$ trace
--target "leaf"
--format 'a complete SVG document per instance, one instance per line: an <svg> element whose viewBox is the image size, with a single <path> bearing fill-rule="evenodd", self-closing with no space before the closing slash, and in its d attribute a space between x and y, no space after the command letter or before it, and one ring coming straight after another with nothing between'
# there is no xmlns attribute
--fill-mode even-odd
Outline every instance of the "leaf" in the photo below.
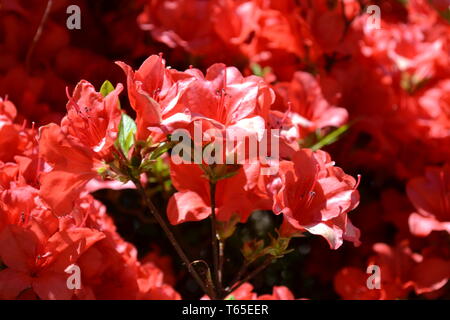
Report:
<svg viewBox="0 0 450 320"><path fill-rule="evenodd" d="M339 137L343 134L349 129L350 125L347 124L342 126L331 132L325 136L319 141L310 148L313 150L318 150L337 141Z"/></svg>
<svg viewBox="0 0 450 320"><path fill-rule="evenodd" d="M251 69L253 74L260 77L264 77L267 74L271 72L271 68L267 66L263 68L258 64L256 63L252 63L250 66Z"/></svg>
<svg viewBox="0 0 450 320"><path fill-rule="evenodd" d="M176 143L175 141L171 141L169 142L164 142L153 151L150 158L151 160L155 160L165 153L170 149L173 148Z"/></svg>
<svg viewBox="0 0 450 320"><path fill-rule="evenodd" d="M137 129L136 125L133 119L126 114L122 114L121 120L119 126L118 137L116 141L116 147L120 148L121 152L122 151L126 157L130 149L135 143L135 136Z"/></svg>
<svg viewBox="0 0 450 320"><path fill-rule="evenodd" d="M115 88L114 87L110 81L106 80L102 85L100 89L100 93L105 97L111 92L114 91Z"/></svg>

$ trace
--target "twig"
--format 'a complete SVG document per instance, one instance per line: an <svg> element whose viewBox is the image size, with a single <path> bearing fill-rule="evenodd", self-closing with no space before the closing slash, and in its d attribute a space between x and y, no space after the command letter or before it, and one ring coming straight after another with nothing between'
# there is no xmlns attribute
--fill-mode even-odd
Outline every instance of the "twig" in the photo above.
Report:
<svg viewBox="0 0 450 320"><path fill-rule="evenodd" d="M220 299L224 298L223 293L224 295L223 288L223 282L222 284L223 278L223 274L224 254L224 241L221 240L223 239L218 239L219 249L219 262L218 271L220 283L220 288L221 290L219 295L219 299Z"/></svg>
<svg viewBox="0 0 450 320"><path fill-rule="evenodd" d="M248 268L251 264L246 261L245 261L236 275L230 283L230 284L225 290L225 292L229 292L231 291L231 287L237 283L248 269Z"/></svg>
<svg viewBox="0 0 450 320"><path fill-rule="evenodd" d="M27 70L29 70L32 55L36 45L41 37L44 26L48 18L52 6L53 0L48 0L47 5L36 32L34 36L31 44L29 48L27 53L25 62Z"/></svg>
<svg viewBox="0 0 450 320"><path fill-rule="evenodd" d="M201 288L205 294L209 295L211 298L215 298L215 293L208 289L205 284L196 270L192 265L190 261L173 234L166 222L162 217L157 209L151 200L147 195L139 179L133 179L133 181L141 195L144 199L148 208L161 227L178 254L182 261L187 266L188 270Z"/></svg>
<svg viewBox="0 0 450 320"><path fill-rule="evenodd" d="M210 182L210 187L211 209L211 240L213 255L214 278L215 282L216 292L216 296L221 297L222 293L221 272L219 270L219 244L217 230L217 222L215 213L216 205L216 182Z"/></svg>
<svg viewBox="0 0 450 320"><path fill-rule="evenodd" d="M274 257L269 257L266 261L251 272L248 275L238 282L234 284L231 284L226 292L228 294L238 289L239 287L253 278L261 272L272 263L275 259Z"/></svg>

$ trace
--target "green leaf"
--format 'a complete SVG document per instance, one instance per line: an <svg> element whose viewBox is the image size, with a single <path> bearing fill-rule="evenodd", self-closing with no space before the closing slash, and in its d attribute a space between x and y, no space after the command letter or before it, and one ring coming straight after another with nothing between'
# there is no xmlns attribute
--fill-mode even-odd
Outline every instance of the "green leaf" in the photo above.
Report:
<svg viewBox="0 0 450 320"><path fill-rule="evenodd" d="M158 158L165 153L170 149L173 148L176 143L175 141L171 141L169 142L165 142L159 145L152 153L150 159L153 160L157 159Z"/></svg>
<svg viewBox="0 0 450 320"><path fill-rule="evenodd" d="M342 126L331 132L325 136L319 141L310 148L313 150L318 150L337 141L339 137L343 134L348 130L350 126L347 124Z"/></svg>
<svg viewBox="0 0 450 320"><path fill-rule="evenodd" d="M264 77L267 74L271 72L271 68L267 66L263 68L258 64L257 63L253 63L250 65L250 69L251 69L253 74L260 77Z"/></svg>
<svg viewBox="0 0 450 320"><path fill-rule="evenodd" d="M450 23L450 8L446 8L448 9L439 12L443 19L444 19L448 22Z"/></svg>
<svg viewBox="0 0 450 320"><path fill-rule="evenodd" d="M136 125L133 119L126 114L122 114L122 117L120 122L119 127L118 137L116 141L116 146L123 152L125 156L128 156L128 152L135 143L135 136L137 129Z"/></svg>
<svg viewBox="0 0 450 320"><path fill-rule="evenodd" d="M114 91L115 88L114 87L110 81L106 80L102 85L100 89L100 93L105 97L111 92Z"/></svg>

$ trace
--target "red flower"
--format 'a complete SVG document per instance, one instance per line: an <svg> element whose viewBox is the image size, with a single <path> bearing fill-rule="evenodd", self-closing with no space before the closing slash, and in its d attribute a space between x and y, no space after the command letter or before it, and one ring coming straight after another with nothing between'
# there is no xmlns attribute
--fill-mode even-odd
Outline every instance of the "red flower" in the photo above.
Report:
<svg viewBox="0 0 450 320"><path fill-rule="evenodd" d="M14 157L18 155L29 154L33 153L35 144L34 131L35 130L25 129L26 122L21 126L14 123L17 115L17 111L13 103L7 100L0 99L0 161L7 162L13 161Z"/></svg>
<svg viewBox="0 0 450 320"><path fill-rule="evenodd" d="M249 282L244 283L238 288L229 294L224 300L295 300L293 293L285 286L273 286L273 294L266 294L258 296L258 294L253 291L254 287ZM208 300L208 297L203 297L202 300Z"/></svg>
<svg viewBox="0 0 450 320"><path fill-rule="evenodd" d="M408 294L413 290L418 294L423 294L437 291L445 285L450 277L450 261L434 255L427 254L425 249L423 255L412 252L407 241L402 241L395 247L391 247L383 243L377 243L372 247L376 254L369 259L368 265L379 266L380 288L369 289L367 286L367 281L371 274L367 274L356 268L351 267L342 269L335 277L334 283L335 289L343 299L374 299L383 300L402 299L407 298Z"/></svg>
<svg viewBox="0 0 450 320"><path fill-rule="evenodd" d="M211 213L210 187L208 181L198 164L186 164L176 165L171 163L171 177L174 187L179 191L170 198L167 210L168 219L173 225L189 221L199 221L208 217ZM255 208L245 189L247 180L242 168L236 175L230 178L220 180L217 182L216 201L216 216L219 221L228 221L236 214L241 222L245 222L250 214Z"/></svg>
<svg viewBox="0 0 450 320"><path fill-rule="evenodd" d="M162 125L169 127L174 122L184 122L188 120L187 115L184 115L184 110L176 106L177 101L185 86L185 82L188 82L191 76L184 73L173 71L166 67L164 59L157 55L153 55L146 59L138 70L134 72L131 67L122 62L116 62L127 75L127 83L129 100L131 105L136 112L136 121L138 129L137 138L141 140L146 140L150 134Z"/></svg>
<svg viewBox="0 0 450 320"><path fill-rule="evenodd" d="M298 126L301 133L301 137L305 138L307 134L327 127L338 127L346 123L348 117L348 113L345 109L330 105L324 97L320 86L315 78L309 73L299 71L295 73L291 82L287 83L279 83L275 85L275 90L283 99L284 105L278 107L287 112L287 117L289 117L294 125Z"/></svg>
<svg viewBox="0 0 450 320"><path fill-rule="evenodd" d="M190 69L185 72L191 74L195 77L194 81L190 82L180 101L189 111L194 119L205 119L218 128L227 128L236 130L240 128L244 129L250 120L262 122L262 127L264 127L264 120L267 119L270 106L273 102L274 96L273 92L261 78L255 76L243 77L239 70L234 67L227 67L223 64L215 64L208 68L204 76L198 69Z"/></svg>
<svg viewBox="0 0 450 320"><path fill-rule="evenodd" d="M295 231L305 231L325 237L333 249L337 249L342 244L343 238L359 245L359 231L347 217L347 213L355 208L359 202L359 194L356 188L358 184L353 177L346 174L339 167L335 167L330 157L326 152L320 151L314 152L308 149L303 149L294 154L291 161L281 161L280 166L280 173L270 182L270 191L273 195L274 202L273 211L277 214L283 213L284 219L283 228L285 233L295 233Z"/></svg>
<svg viewBox="0 0 450 320"><path fill-rule="evenodd" d="M287 287L283 286L274 286L272 295L268 294L262 295L258 297L258 300L295 300L295 298L293 294Z"/></svg>
<svg viewBox="0 0 450 320"><path fill-rule="evenodd" d="M170 286L164 283L164 276L163 272L159 269L152 263L147 263L140 266L139 271L139 276L138 281L140 292L139 299L158 300L180 300L181 298L179 294Z"/></svg>
<svg viewBox="0 0 450 320"><path fill-rule="evenodd" d="M118 104L118 95L123 87L119 84L116 89L105 97L98 93L91 84L85 81L81 81L74 90L74 95L69 101L67 107L68 113L61 123L61 127L53 124L41 128L40 133L39 146L40 154L52 167L51 171L42 174L40 195L50 206L55 214L59 216L69 214L73 208L74 202L88 181L97 176L97 169L101 166L103 161L111 157L111 149L116 138L121 114Z"/></svg>
<svg viewBox="0 0 450 320"><path fill-rule="evenodd" d="M428 167L424 176L411 179L407 185L407 194L417 211L409 216L409 226L412 233L417 236L427 236L433 231L446 231L450 234L450 164L446 164L443 168L435 167Z"/></svg>
<svg viewBox="0 0 450 320"><path fill-rule="evenodd" d="M67 275L63 272L67 267L76 262L80 255L96 242L103 238L103 233L91 229L81 228L57 232L47 238L45 236L40 238L39 229L25 229L15 225L8 225L0 234L0 258L7 267L0 272L0 296L4 299L15 299L23 292L31 287L40 299L70 299L74 293L67 288Z"/></svg>

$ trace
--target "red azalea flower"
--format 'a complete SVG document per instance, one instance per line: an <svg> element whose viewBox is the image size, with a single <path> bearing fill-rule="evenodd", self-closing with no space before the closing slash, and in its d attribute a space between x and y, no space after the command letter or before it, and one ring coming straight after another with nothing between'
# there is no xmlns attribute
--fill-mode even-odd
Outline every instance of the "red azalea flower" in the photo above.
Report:
<svg viewBox="0 0 450 320"><path fill-rule="evenodd" d="M40 155L53 166L50 172L42 173L40 195L50 206L57 216L69 214L73 208L74 202L88 181L97 176L97 170L102 165L102 161L111 157L111 150L117 135L117 129L120 121L121 113L118 104L118 95L123 87L119 84L116 89L105 97L98 93L91 84L85 81L81 81L74 90L74 95L70 99L67 106L68 114L61 122L61 126L51 124L40 129L39 148Z"/></svg>
<svg viewBox="0 0 450 320"><path fill-rule="evenodd" d="M160 56L152 55L145 61L137 71L133 71L130 66L122 62L116 62L127 75L127 80L128 94L131 105L136 112L136 121L138 129L137 138L141 140L146 140L152 132L157 130L162 125L170 127L173 122L183 122L188 120L184 114L184 110L176 107L176 103L185 86L185 82L189 82L190 75L174 71L166 67L164 59Z"/></svg>
<svg viewBox="0 0 450 320"><path fill-rule="evenodd" d="M415 253L411 250L407 241L402 241L395 247L391 247L383 243L377 243L372 247L376 254L369 259L368 265L374 265L380 267L380 289L369 289L367 286L367 280L371 274L367 274L356 268L351 267L342 269L335 277L334 285L337 292L344 299L372 299L383 300L402 299L406 298L413 288L417 294L421 294L435 292L443 287L447 282L450 276L450 261L436 256Z"/></svg>
<svg viewBox="0 0 450 320"><path fill-rule="evenodd" d="M425 176L411 179L407 185L407 194L417 211L409 216L409 224L410 230L414 235L423 237L427 236L433 231L446 231L450 234L450 164L446 164L443 168L435 167L429 167L426 169Z"/></svg>
<svg viewBox="0 0 450 320"><path fill-rule="evenodd" d="M17 115L17 111L13 103L7 100L0 99L0 161L7 162L12 162L15 156L27 153L29 154L33 153L36 142L34 136L34 130L25 128L26 121L21 125L15 124L14 121Z"/></svg>
<svg viewBox="0 0 450 320"><path fill-rule="evenodd" d="M179 191L170 198L167 209L167 213L170 223L174 225L189 221L200 221L210 216L211 210L210 189L209 182L198 164L185 164L177 165L171 163L171 177L174 187ZM256 209L255 205L250 199L245 189L247 179L242 168L237 174L230 178L220 180L217 182L216 199L216 216L219 221L229 221L234 215L238 215L241 222L245 222L252 211Z"/></svg>
<svg viewBox="0 0 450 320"><path fill-rule="evenodd" d="M303 139L307 134L327 127L338 127L346 123L348 117L348 113L345 109L330 105L324 97L318 82L311 74L303 72L296 72L293 77L292 81L288 83L279 83L275 85L276 92L282 97L284 104L278 107L285 111L291 122L299 128Z"/></svg>
<svg viewBox="0 0 450 320"><path fill-rule="evenodd" d="M269 187L274 199L273 210L275 214L283 213L284 219L283 228L285 233L295 233L295 231L305 231L325 237L333 249L337 249L342 244L343 238L359 245L359 231L347 217L347 213L355 208L359 203L359 194L357 190L358 182L352 177L346 174L339 167L335 167L330 157L326 152L320 151L314 152L308 149L302 149L294 154L291 161L280 161L280 173L271 181Z"/></svg>
<svg viewBox="0 0 450 320"><path fill-rule="evenodd" d="M67 288L67 275L63 272L66 268L77 261L78 257L92 245L104 237L102 233L91 229L82 228L56 232L47 239L39 237L35 230L22 228L15 225L7 225L0 234L0 257L7 268L0 272L0 296L4 299L16 299L21 293L30 288L42 299L70 299L74 293Z"/></svg>

